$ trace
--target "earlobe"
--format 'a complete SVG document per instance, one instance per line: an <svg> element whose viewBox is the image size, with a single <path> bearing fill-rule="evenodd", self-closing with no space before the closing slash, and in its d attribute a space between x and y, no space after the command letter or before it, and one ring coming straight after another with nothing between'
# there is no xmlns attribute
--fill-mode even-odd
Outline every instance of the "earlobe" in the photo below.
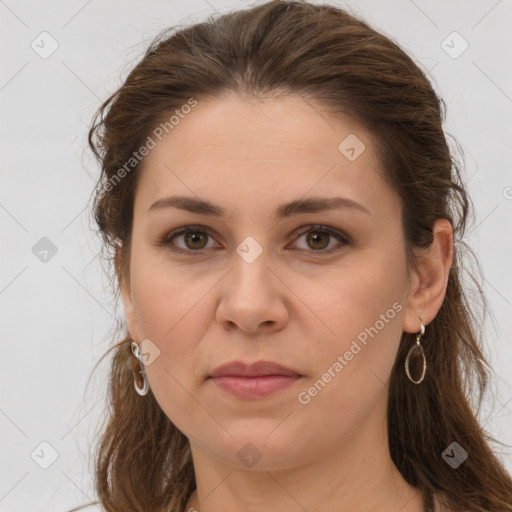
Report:
<svg viewBox="0 0 512 512"><path fill-rule="evenodd" d="M129 281L123 273L121 266L119 263L119 256L117 252L114 258L114 262L119 284L119 288L124 310L126 323L130 335L133 341L139 342L140 340L139 332L136 317L135 310L131 294L131 286Z"/></svg>
<svg viewBox="0 0 512 512"><path fill-rule="evenodd" d="M121 289L121 293L126 323L129 333L133 341L139 342L141 338L139 332L134 305L129 287L122 286Z"/></svg>
<svg viewBox="0 0 512 512"><path fill-rule="evenodd" d="M417 268L412 279L403 319L403 331L413 333L418 332L420 328L420 322L426 326L434 319L442 305L446 291L450 269L452 265L454 255L453 242L453 229L451 223L446 219L439 219L434 223L433 230L434 237L431 246L425 249L414 249L417 257Z"/></svg>

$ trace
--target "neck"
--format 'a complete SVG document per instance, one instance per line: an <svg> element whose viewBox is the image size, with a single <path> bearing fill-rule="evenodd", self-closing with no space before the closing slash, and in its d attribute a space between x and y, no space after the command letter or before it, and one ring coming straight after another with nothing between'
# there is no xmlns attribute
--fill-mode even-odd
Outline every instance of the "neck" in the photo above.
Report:
<svg viewBox="0 0 512 512"><path fill-rule="evenodd" d="M284 469L265 471L258 471L236 468L212 456L197 445L190 444L196 473L197 490L190 496L185 512L269 512L273 511L290 512L320 510L324 512L339 512L343 511L358 512L424 512L422 493L408 484L393 463L389 451L386 422L382 420L383 416L380 404L365 422L349 435L336 451L327 448L322 457Z"/></svg>

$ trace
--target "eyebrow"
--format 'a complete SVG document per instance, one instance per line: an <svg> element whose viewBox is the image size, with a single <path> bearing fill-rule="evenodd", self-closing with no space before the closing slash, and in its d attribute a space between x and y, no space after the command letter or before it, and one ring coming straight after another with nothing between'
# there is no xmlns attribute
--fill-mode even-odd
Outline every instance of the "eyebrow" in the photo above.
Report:
<svg viewBox="0 0 512 512"><path fill-rule="evenodd" d="M370 211L362 205L348 198L342 197L313 197L306 199L298 199L279 206L274 213L277 219L290 217L294 215L309 213L314 213L337 209L349 209L370 215ZM183 196L172 196L159 199L148 208L147 213L172 207L188 211L193 213L207 215L217 217L221 217L225 215L225 209L208 201L193 197Z"/></svg>

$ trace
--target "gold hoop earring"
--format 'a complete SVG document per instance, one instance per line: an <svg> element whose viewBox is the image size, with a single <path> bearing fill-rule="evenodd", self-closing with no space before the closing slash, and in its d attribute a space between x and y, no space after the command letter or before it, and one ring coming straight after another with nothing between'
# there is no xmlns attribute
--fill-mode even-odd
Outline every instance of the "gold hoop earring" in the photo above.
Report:
<svg viewBox="0 0 512 512"><path fill-rule="evenodd" d="M426 357L422 346L421 345L420 340L425 331L425 328L423 324L419 324L421 325L420 332L416 337L416 342L409 351L405 361L405 368L407 376L412 383L419 384L423 381L426 373L427 362L426 364ZM412 378L409 371L409 361L413 350L419 350L420 350L423 360L423 366L421 378L417 381Z"/></svg>

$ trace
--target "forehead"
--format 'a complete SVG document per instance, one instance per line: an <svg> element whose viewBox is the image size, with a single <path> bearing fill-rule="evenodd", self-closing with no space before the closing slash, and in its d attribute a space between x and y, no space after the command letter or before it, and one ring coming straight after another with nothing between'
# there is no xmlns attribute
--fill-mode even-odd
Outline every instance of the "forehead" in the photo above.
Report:
<svg viewBox="0 0 512 512"><path fill-rule="evenodd" d="M201 197L221 196L247 208L258 200L261 206L283 200L283 194L293 199L304 196L311 190L316 195L330 193L335 186L345 195L362 202L383 198L383 189L390 192L384 180L370 133L353 117L343 114L332 115L318 104L296 95L264 100L245 98L232 94L220 100L216 99L199 100L196 105L165 133L145 158L135 202L147 209L152 202L166 194L173 195L178 192Z"/></svg>
<svg viewBox="0 0 512 512"><path fill-rule="evenodd" d="M233 151L237 151L238 157L242 152L249 157L264 161L268 156L272 159L282 156L290 160L292 148L298 159L304 156L321 160L337 159L339 155L338 145L351 133L371 145L368 131L354 118L346 114L340 113L335 116L319 104L296 95L263 100L242 97L231 93L222 99L209 98L198 101L196 106L188 113L178 117L174 116L173 125L168 127L156 149L147 156L150 161L167 152L180 149L190 157L204 156L203 149L215 150L216 156L224 156L227 160ZM186 151L193 148L195 152Z"/></svg>

